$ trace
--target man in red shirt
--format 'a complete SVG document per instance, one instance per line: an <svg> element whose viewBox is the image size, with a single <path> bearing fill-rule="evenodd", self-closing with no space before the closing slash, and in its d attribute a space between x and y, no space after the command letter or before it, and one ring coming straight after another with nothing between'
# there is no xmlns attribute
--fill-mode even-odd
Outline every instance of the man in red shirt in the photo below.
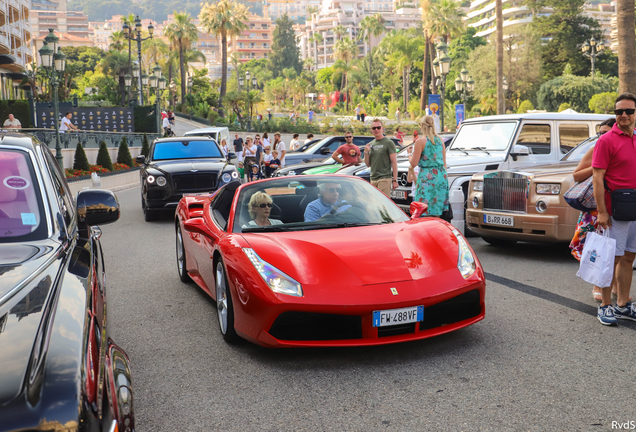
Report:
<svg viewBox="0 0 636 432"><path fill-rule="evenodd" d="M353 143L353 134L351 131L347 131L345 134L346 143L337 148L332 155L332 157L336 162L344 165L347 164L357 164L361 163L360 157L361 153L359 147Z"/></svg>
<svg viewBox="0 0 636 432"><path fill-rule="evenodd" d="M594 192L598 213L598 226L609 230L609 237L616 239L616 249L614 279L617 284L617 302L615 308L611 304L611 287L602 287L602 302L598 310L598 320L605 325L617 325L616 318L636 321L636 305L629 301L629 294L633 275L632 264L636 256L636 221L617 221L612 216L610 193L606 191L605 181L610 192L617 189L636 189L636 138L633 133L636 122L636 95L629 93L623 93L616 100L615 109L616 123L609 132L600 137L595 147L592 160Z"/></svg>

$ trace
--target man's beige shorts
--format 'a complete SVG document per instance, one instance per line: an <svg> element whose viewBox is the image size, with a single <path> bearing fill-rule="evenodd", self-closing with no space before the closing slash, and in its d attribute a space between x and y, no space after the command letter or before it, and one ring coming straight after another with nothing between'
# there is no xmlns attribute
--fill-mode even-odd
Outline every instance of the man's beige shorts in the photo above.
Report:
<svg viewBox="0 0 636 432"><path fill-rule="evenodd" d="M374 186L382 192L387 196L390 197L391 194L392 180L391 178L384 178L374 181L372 179L371 184Z"/></svg>

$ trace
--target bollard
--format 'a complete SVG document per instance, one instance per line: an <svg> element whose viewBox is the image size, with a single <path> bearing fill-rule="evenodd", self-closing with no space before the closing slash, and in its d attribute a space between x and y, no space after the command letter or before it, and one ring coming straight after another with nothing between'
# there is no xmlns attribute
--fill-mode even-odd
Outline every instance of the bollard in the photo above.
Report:
<svg viewBox="0 0 636 432"><path fill-rule="evenodd" d="M98 173L93 172L91 175L91 180L92 188L101 188L101 178L96 174Z"/></svg>
<svg viewBox="0 0 636 432"><path fill-rule="evenodd" d="M465 224L464 217L464 202L465 200L463 191L461 187L456 187L450 191L450 203L453 213L453 218L451 222L453 226L463 234L464 234L464 228Z"/></svg>

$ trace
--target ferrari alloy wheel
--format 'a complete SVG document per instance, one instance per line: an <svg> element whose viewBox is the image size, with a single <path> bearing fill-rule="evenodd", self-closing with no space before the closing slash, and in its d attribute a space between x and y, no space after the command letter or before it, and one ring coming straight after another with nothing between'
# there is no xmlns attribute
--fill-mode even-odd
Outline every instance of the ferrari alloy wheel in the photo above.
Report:
<svg viewBox="0 0 636 432"><path fill-rule="evenodd" d="M231 293L227 282L227 278L222 260L216 262L216 294L217 312L220 329L223 337L226 342L232 342L236 340L237 336L234 327L234 316L233 305L231 297Z"/></svg>
<svg viewBox="0 0 636 432"><path fill-rule="evenodd" d="M176 249L177 267L180 280L185 283L192 281L187 272L186 257L185 248L184 248L182 232L179 223L176 226Z"/></svg>

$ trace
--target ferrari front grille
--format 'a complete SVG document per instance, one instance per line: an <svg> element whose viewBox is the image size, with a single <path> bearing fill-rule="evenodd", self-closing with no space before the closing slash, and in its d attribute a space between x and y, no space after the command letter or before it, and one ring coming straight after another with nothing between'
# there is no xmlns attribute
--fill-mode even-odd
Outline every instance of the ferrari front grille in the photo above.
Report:
<svg viewBox="0 0 636 432"><path fill-rule="evenodd" d="M475 289L445 301L425 308L424 313L424 321L420 322L420 330L426 330L458 322L475 317L480 314L482 310L479 291Z"/></svg>
<svg viewBox="0 0 636 432"><path fill-rule="evenodd" d="M339 340L358 339L362 338L361 316L314 313L289 311L281 313L276 319L269 331L273 337L280 340L299 341Z"/></svg>

